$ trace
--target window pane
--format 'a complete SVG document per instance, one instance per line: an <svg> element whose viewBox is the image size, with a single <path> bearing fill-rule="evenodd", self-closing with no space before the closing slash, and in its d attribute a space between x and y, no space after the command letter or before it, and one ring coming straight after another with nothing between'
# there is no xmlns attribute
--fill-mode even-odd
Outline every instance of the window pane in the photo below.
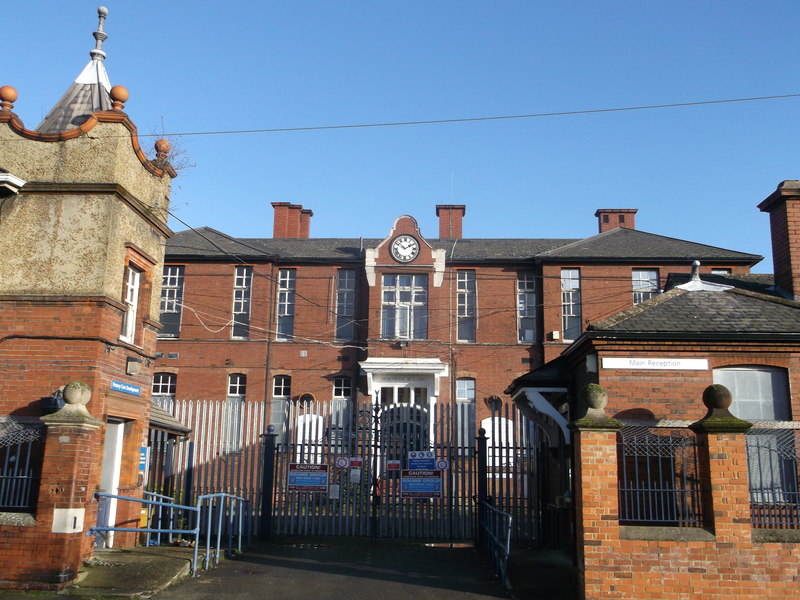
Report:
<svg viewBox="0 0 800 600"><path fill-rule="evenodd" d="M659 293L659 279L657 270L637 269L633 269L632 275L633 303L637 304L653 297Z"/></svg>
<svg viewBox="0 0 800 600"><path fill-rule="evenodd" d="M427 339L427 275L384 275L383 279L381 337L388 339Z"/></svg>
<svg viewBox="0 0 800 600"><path fill-rule="evenodd" d="M233 302L232 315L233 319L232 336L236 338L247 338L249 335L249 330L251 306L252 267L246 266L236 266L234 277Z"/></svg>
<svg viewBox="0 0 800 600"><path fill-rule="evenodd" d="M581 330L581 307L580 274L578 269L561 269L562 323L563 336L565 340L573 340L580 336Z"/></svg>
<svg viewBox="0 0 800 600"><path fill-rule="evenodd" d="M457 340L464 342L474 342L476 334L476 288L475 271L471 270L459 270L457 273Z"/></svg>
<svg viewBox="0 0 800 600"><path fill-rule="evenodd" d="M536 342L536 296L535 273L526 271L518 273L517 285L518 289L518 341L523 342Z"/></svg>
<svg viewBox="0 0 800 600"><path fill-rule="evenodd" d="M336 339L351 340L355 338L355 271L346 269L340 269L337 275L336 324Z"/></svg>
<svg viewBox="0 0 800 600"><path fill-rule="evenodd" d="M292 339L294 332L295 292L296 286L296 269L280 269L279 273L278 290L277 323L277 331L276 338L280 340Z"/></svg>

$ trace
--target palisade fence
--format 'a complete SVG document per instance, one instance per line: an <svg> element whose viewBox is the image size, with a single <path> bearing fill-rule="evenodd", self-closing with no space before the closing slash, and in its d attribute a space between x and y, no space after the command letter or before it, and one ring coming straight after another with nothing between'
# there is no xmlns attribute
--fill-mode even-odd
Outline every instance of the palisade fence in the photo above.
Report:
<svg viewBox="0 0 800 600"><path fill-rule="evenodd" d="M438 404L432 407L411 404L375 405L368 399L361 402L327 402L294 400L285 403L282 423L274 429L274 487L272 495L272 533L279 535L314 535L371 536L448 540L473 539L477 536L477 475L476 440L478 426L485 427L487 438L487 491L494 506L514 516L513 540L534 543L541 542L543 509L540 505L541 459L548 454L535 426L512 406L501 406L479 425L475 423L474 404ZM169 440L162 432L151 431L148 482L148 490L174 497L179 504L190 504L201 494L224 492L249 499L254 512L252 522L257 525L260 520L265 435L270 418L266 402L175 401L172 406L162 406L193 431L186 441ZM401 490L401 471L409 468L411 452L432 451L441 470L442 497L411 497ZM320 465L327 473L327 492L289 490L290 472L299 465Z"/></svg>
<svg viewBox="0 0 800 600"><path fill-rule="evenodd" d="M751 507L753 527L762 528L795 529L800 528L800 486L798 485L800 468L800 429L777 428L778 423L764 423L749 430L746 435L746 443Z"/></svg>
<svg viewBox="0 0 800 600"><path fill-rule="evenodd" d="M704 518L696 436L691 430L684 428L661 428L626 424L618 433L618 461L619 519L622 524L703 527Z"/></svg>

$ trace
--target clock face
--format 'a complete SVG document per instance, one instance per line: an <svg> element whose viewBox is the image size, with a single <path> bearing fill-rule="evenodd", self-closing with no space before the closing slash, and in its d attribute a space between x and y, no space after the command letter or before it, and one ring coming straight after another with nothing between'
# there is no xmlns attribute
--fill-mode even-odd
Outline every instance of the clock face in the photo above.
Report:
<svg viewBox="0 0 800 600"><path fill-rule="evenodd" d="M393 240L390 247L391 254L398 262L410 262L419 254L419 243L415 238L409 235L400 235Z"/></svg>

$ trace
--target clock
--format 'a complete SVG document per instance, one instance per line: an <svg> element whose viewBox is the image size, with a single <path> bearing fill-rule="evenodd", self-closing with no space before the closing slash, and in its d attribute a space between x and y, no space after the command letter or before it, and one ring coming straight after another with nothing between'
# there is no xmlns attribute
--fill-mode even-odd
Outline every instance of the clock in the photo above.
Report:
<svg viewBox="0 0 800 600"><path fill-rule="evenodd" d="M390 250L392 257L399 262L410 262L419 254L419 243L412 235L400 235L391 242Z"/></svg>

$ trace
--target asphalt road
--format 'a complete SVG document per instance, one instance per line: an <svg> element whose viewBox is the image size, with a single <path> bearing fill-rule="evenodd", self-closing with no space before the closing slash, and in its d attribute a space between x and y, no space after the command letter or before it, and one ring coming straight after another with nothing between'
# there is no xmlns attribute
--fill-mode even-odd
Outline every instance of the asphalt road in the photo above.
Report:
<svg viewBox="0 0 800 600"><path fill-rule="evenodd" d="M393 540L338 539L315 542L290 541L257 548L235 559L223 561L219 566L194 578L186 578L156 595L156 600L205 600L266 598L280 600L321 600L332 599L363 600L435 600L511 598L510 593L497 582L485 556L472 547L443 547Z"/></svg>

